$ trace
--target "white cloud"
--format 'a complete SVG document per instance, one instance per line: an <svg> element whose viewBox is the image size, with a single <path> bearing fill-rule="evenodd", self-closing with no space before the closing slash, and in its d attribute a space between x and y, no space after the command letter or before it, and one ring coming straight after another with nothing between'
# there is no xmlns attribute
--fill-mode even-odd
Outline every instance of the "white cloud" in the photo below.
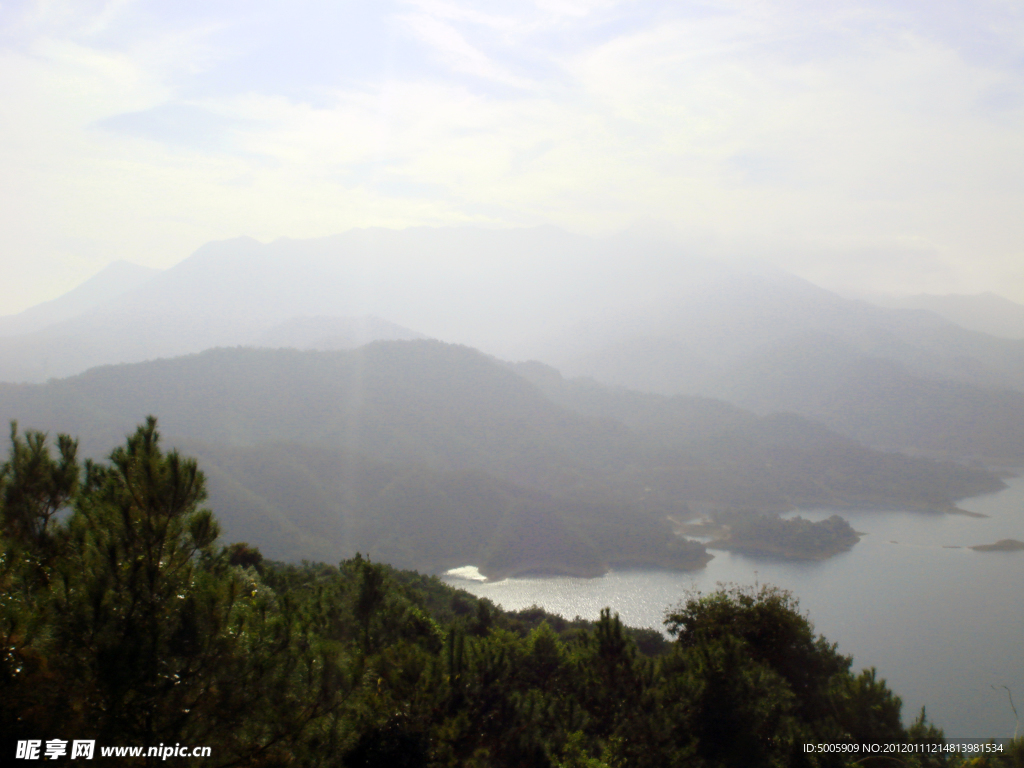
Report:
<svg viewBox="0 0 1024 768"><path fill-rule="evenodd" d="M416 38L430 47L443 62L455 71L471 75L518 88L530 87L529 81L514 75L467 41L453 25L435 16L424 14L410 14L395 17L405 25Z"/></svg>
<svg viewBox="0 0 1024 768"><path fill-rule="evenodd" d="M6 171L0 220L11 279L0 304L11 310L48 297L29 263L50 264L49 284L63 289L118 257L166 267L206 240L246 234L260 238L317 236L357 226L481 222L514 224L549 223L592 233L608 232L645 216L704 233L727 249L764 254L809 276L839 275L850 254L916 254L905 265L935 259L929 281L977 283L1024 300L1022 197L1024 190L1024 87L1012 56L981 58L950 37L909 22L903 10L847 4L822 8L799 3L717 4L686 17L650 3L543 3L497 14L466 3L418 2L381 18L436 56L452 75L423 69L416 48L401 48L360 80L341 76L312 103L266 78L221 71L256 40L227 34L233 19L221 9L207 18L115 30L140 10L133 6L75 16L71 6L55 6L11 27L0 55L0 162ZM173 141L174 119L147 133L137 120L210 115L210 123L182 128L217 132L217 141ZM910 279L914 269L883 270L884 258L863 256L855 273L858 284ZM1003 50L1024 52L1017 16L1000 31ZM977 26L988 30L1000 12L989 10ZM187 88L220 77L211 93ZM301 57L301 49L273 54Z"/></svg>

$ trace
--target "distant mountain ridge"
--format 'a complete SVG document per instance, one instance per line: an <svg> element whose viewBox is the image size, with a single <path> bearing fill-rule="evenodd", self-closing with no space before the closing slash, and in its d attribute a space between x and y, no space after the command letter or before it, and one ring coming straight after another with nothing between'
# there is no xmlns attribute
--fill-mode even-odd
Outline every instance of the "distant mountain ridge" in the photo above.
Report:
<svg viewBox="0 0 1024 768"><path fill-rule="evenodd" d="M374 316L401 327L401 339L415 333L469 343L488 334L513 338L524 332L524 319L533 312L537 329L546 327L551 312L538 313L560 301L562 286L572 284L585 293L587 279L578 279L591 247L589 240L548 228L507 231L420 228L409 230L354 230L339 236L307 241L281 240L264 245L248 237L208 243L180 263L132 289L88 307L76 316L0 340L0 381L38 381L76 374L98 365L171 357L220 346L253 345L274 327L301 317L352 318ZM536 269L556 270L558 279L537 281ZM507 300L495 301L494 291L500 291ZM469 330L461 335L455 326Z"/></svg>
<svg viewBox="0 0 1024 768"><path fill-rule="evenodd" d="M140 287L160 273L160 270L117 260L77 287L57 298L34 306L17 314L0 317L0 336L9 336L36 332L82 315Z"/></svg>
<svg viewBox="0 0 1024 768"><path fill-rule="evenodd" d="M424 335L376 317L295 317L267 329L254 336L251 341L251 347L290 348L306 350L327 350L350 349L378 340L402 340L425 339Z"/></svg>
<svg viewBox="0 0 1024 768"><path fill-rule="evenodd" d="M807 333L727 363L713 364L673 339L644 339L609 350L605 356L591 358L568 368L575 374L586 373L600 380L645 391L713 395L759 414L795 412L871 446L969 462L1024 467L1024 392L1004 387L988 388L964 381L921 372L892 357L867 353L851 342L831 335Z"/></svg>
<svg viewBox="0 0 1024 768"><path fill-rule="evenodd" d="M725 399L762 414L791 410L874 446L959 460L1024 466L1024 340L1004 339L965 329L929 311L885 308L839 296L765 264L705 260L668 245L621 238L595 240L543 227L514 230L459 229L359 230L316 240L281 240L265 244L246 238L207 244L184 261L74 316L29 333L0 337L0 381L38 381L79 373L97 365L167 358L219 347L349 348L372 341L429 337L469 345L504 359L539 359L566 373L655 393L701 395Z"/></svg>
<svg viewBox="0 0 1024 768"><path fill-rule="evenodd" d="M794 415L759 418L723 402L697 398L665 398L567 382L544 366L527 367L528 377L472 349L429 341L375 342L355 351L327 352L284 350L222 349L170 360L96 368L80 376L39 385L0 385L0 419L17 419L22 426L81 435L84 453L106 449L148 413L159 415L167 443L197 453L211 476L211 502L232 538L249 540L274 557L335 559L359 551L432 571L474 562L491 576L545 570L594 576L616 563L698 568L708 557L702 546L674 536L667 517L697 510L773 511L810 506L872 506L952 511L957 499L1002 487L999 480L986 472L875 452ZM549 385L534 384L537 372Z"/></svg>
<svg viewBox="0 0 1024 768"><path fill-rule="evenodd" d="M646 314L617 319L605 334L591 330L585 347L569 342L538 356L571 376L589 376L603 382L655 393L701 395L720 398L763 414L782 411L799 413L873 446L973 461L1024 467L1024 341L1001 339L961 328L931 313L915 310L888 310L846 299L785 276L742 275L715 291L681 296L675 306L657 308Z"/></svg>
<svg viewBox="0 0 1024 768"><path fill-rule="evenodd" d="M887 307L924 310L935 313L964 328L1008 339L1024 339L1024 305L990 292L970 295L962 294L938 295L924 294L902 297L880 297L876 303Z"/></svg>

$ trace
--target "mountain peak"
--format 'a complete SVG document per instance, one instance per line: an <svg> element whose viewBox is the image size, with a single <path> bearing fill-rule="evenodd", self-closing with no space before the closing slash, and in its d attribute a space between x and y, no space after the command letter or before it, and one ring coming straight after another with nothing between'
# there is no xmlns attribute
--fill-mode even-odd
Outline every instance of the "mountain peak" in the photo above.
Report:
<svg viewBox="0 0 1024 768"><path fill-rule="evenodd" d="M20 313L0 318L0 337L35 332L74 317L140 287L162 271L122 260L116 260L72 290L52 300L31 307Z"/></svg>

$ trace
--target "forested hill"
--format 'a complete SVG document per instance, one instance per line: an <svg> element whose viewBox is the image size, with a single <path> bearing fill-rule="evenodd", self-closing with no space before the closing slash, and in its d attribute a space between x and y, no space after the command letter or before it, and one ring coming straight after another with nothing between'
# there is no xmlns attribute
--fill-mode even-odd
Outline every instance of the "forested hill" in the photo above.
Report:
<svg viewBox="0 0 1024 768"><path fill-rule="evenodd" d="M1002 753L977 756L943 750L944 735L921 714L908 728L901 720L901 701L871 669L855 673L851 658L817 633L790 594L770 587L722 589L666 607L665 627L676 640L670 644L653 629L629 630L605 608L595 622L546 615L539 607L511 614L428 577L355 557L334 565L269 563L248 543L219 544L219 524L205 502L204 474L194 460L164 449L152 418L103 460L81 466L71 437L49 445L40 433L14 434L8 460L0 464L0 626L5 646L0 658L0 754L33 760L79 741L93 741L98 765L157 765L171 757L200 758L193 764L221 768L247 766L553 768L750 768L755 765L806 768L880 768L892 762L886 754L861 753L867 743L898 749L910 768L1009 768L1020 764L1022 741L1012 741ZM831 745L826 751L806 751L806 744Z"/></svg>
<svg viewBox="0 0 1024 768"><path fill-rule="evenodd" d="M81 435L84 452L96 455L123 438L146 414L156 414L168 441L198 455L210 476L211 500L231 538L251 540L275 558L333 560L360 550L399 566L432 571L473 562L493 576L535 570L596 574L614 564L645 563L673 567L700 567L708 557L701 546L672 536L666 516L706 510L772 511L811 506L879 506L935 510L951 510L957 499L1002 487L999 480L987 472L876 452L795 416L757 417L719 401L699 398L665 398L601 390L596 396L619 404L578 408L499 362L469 348L424 341L375 343L351 352L227 349L154 362L98 368L73 378L36 385L0 385L0 419L17 419L23 427Z"/></svg>

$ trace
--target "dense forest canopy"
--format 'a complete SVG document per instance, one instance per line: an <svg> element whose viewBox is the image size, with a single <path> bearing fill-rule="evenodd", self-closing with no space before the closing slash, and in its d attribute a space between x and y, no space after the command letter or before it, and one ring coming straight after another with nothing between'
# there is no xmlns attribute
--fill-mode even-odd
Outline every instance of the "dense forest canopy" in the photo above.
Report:
<svg viewBox="0 0 1024 768"><path fill-rule="evenodd" d="M78 443L62 434L52 446L42 433L12 431L11 451L0 472L0 639L0 727L9 755L18 739L94 739L101 745L193 744L211 747L210 766L546 766L599 768L617 766L883 766L891 761L854 753L807 753L804 743L893 743L918 745L901 762L909 766L964 765L963 757L935 750L943 735L921 715L905 727L899 699L872 670L853 671L850 658L816 633L792 595L770 587L723 589L709 595L689 595L665 613L671 644L655 632L630 630L606 610L594 622L565 620L536 609L513 614L429 578L356 556L337 565L271 563L247 543L219 544L216 518L206 507L205 476L194 460L164 449L152 418L101 462L78 462ZM971 766L1020 766L1024 748L1019 740L998 754L972 759ZM138 758L133 764L155 764L159 758Z"/></svg>

